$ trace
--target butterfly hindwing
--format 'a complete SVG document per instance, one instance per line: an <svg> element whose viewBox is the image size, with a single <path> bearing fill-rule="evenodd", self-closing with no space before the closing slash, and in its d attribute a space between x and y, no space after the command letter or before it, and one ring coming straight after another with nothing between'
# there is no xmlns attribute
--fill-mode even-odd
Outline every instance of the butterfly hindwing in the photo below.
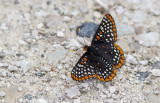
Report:
<svg viewBox="0 0 160 103"><path fill-rule="evenodd" d="M93 38L91 45L93 45L98 41L102 41L108 43L113 43L117 41L117 32L114 20L110 14L106 14L103 18L98 28L94 37Z"/></svg>
<svg viewBox="0 0 160 103"><path fill-rule="evenodd" d="M72 70L71 75L73 79L77 81L81 81L91 78L96 77L95 71L95 67L92 61L91 60L91 55L87 52L83 54L83 55L79 60Z"/></svg>
<svg viewBox="0 0 160 103"><path fill-rule="evenodd" d="M112 79L116 74L116 72L113 68L112 64L109 59L110 58L99 57L100 60L99 61L97 64L98 64L97 67L96 71L97 69L97 75L96 75L98 79L100 79L102 81L108 81L112 80Z"/></svg>
<svg viewBox="0 0 160 103"><path fill-rule="evenodd" d="M103 54L103 58L104 57L111 61L113 65L114 68L120 68L122 65L124 61L124 55L123 51L117 44L113 43L106 43L99 41L98 43L98 40L94 46L98 50L100 54Z"/></svg>
<svg viewBox="0 0 160 103"><path fill-rule="evenodd" d="M114 64L113 67L116 68L120 68L124 62L124 55L123 50L116 44L114 44L112 45L114 49L111 49L111 50L113 53L112 57L113 55L113 60Z"/></svg>

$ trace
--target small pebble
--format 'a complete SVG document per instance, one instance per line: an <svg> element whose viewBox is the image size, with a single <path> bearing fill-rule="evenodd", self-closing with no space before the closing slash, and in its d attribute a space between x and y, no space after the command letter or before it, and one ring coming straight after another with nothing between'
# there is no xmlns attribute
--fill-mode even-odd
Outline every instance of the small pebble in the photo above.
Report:
<svg viewBox="0 0 160 103"><path fill-rule="evenodd" d="M30 33L24 33L23 37L24 39L28 39L30 37Z"/></svg>
<svg viewBox="0 0 160 103"><path fill-rule="evenodd" d="M138 64L138 63L135 57L131 55L127 55L126 58L126 62L133 64Z"/></svg>
<svg viewBox="0 0 160 103"><path fill-rule="evenodd" d="M153 69L149 72L151 72L153 76L158 76L159 78L160 74L160 70L156 69Z"/></svg>
<svg viewBox="0 0 160 103"><path fill-rule="evenodd" d="M154 93L155 95L159 95L159 91L157 90L155 90Z"/></svg>
<svg viewBox="0 0 160 103"><path fill-rule="evenodd" d="M64 37L66 35L62 32L64 31L57 31L57 36L60 37Z"/></svg>
<svg viewBox="0 0 160 103"><path fill-rule="evenodd" d="M147 72L138 72L137 74L138 80L142 81L146 80L144 79L149 76L149 73Z"/></svg>
<svg viewBox="0 0 160 103"><path fill-rule="evenodd" d="M6 94L4 91L0 91L0 97L4 97Z"/></svg>
<svg viewBox="0 0 160 103"><path fill-rule="evenodd" d="M71 21L71 18L67 16L64 16L63 21L67 22Z"/></svg>
<svg viewBox="0 0 160 103"><path fill-rule="evenodd" d="M10 65L8 68L9 71L12 72L18 72L19 68L15 66Z"/></svg>
<svg viewBox="0 0 160 103"><path fill-rule="evenodd" d="M20 87L18 87L18 91L21 92L23 89Z"/></svg>
<svg viewBox="0 0 160 103"><path fill-rule="evenodd" d="M88 9L84 6L80 6L80 11L85 14L86 12L87 14Z"/></svg>
<svg viewBox="0 0 160 103"><path fill-rule="evenodd" d="M0 58L4 58L6 55L4 52L0 52Z"/></svg>
<svg viewBox="0 0 160 103"><path fill-rule="evenodd" d="M30 94L26 94L25 97L25 99L32 100L33 96Z"/></svg>
<svg viewBox="0 0 160 103"><path fill-rule="evenodd" d="M74 103L81 103L80 98L76 99L75 98Z"/></svg>
<svg viewBox="0 0 160 103"><path fill-rule="evenodd" d="M80 95L80 92L78 87L76 86L72 87L70 89L66 90L67 96L71 98L73 98L77 96L78 95Z"/></svg>
<svg viewBox="0 0 160 103"><path fill-rule="evenodd" d="M113 86L109 87L109 89L111 94L115 93L116 89L114 86Z"/></svg>

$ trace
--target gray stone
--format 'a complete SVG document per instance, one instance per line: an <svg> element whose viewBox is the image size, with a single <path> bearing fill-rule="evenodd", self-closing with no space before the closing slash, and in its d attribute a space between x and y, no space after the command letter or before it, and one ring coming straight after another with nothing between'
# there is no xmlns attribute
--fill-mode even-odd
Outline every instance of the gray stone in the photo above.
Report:
<svg viewBox="0 0 160 103"><path fill-rule="evenodd" d="M82 26L77 27L76 33L78 36L85 37L93 37L95 34L98 27L98 25L92 22L88 22L81 25ZM80 30L80 31L79 32L79 30Z"/></svg>
<svg viewBox="0 0 160 103"><path fill-rule="evenodd" d="M87 7L83 6L80 6L80 11L85 14L85 12L86 14L88 10Z"/></svg>
<svg viewBox="0 0 160 103"><path fill-rule="evenodd" d="M137 60L136 59L136 58L131 55L127 55L126 58L126 62L133 64L138 64Z"/></svg>
<svg viewBox="0 0 160 103"><path fill-rule="evenodd" d="M21 92L23 89L20 87L18 87L18 91Z"/></svg>
<svg viewBox="0 0 160 103"><path fill-rule="evenodd" d="M160 69L160 62L156 62L154 63L151 64L152 69Z"/></svg>
<svg viewBox="0 0 160 103"><path fill-rule="evenodd" d="M26 94L25 97L25 99L32 100L33 96L30 94Z"/></svg>
<svg viewBox="0 0 160 103"><path fill-rule="evenodd" d="M0 91L0 97L4 97L6 94L4 91Z"/></svg>
<svg viewBox="0 0 160 103"><path fill-rule="evenodd" d="M144 22L145 21L147 17L147 13L141 10L135 10L134 12L133 21L139 23Z"/></svg>
<svg viewBox="0 0 160 103"><path fill-rule="evenodd" d="M77 96L78 95L80 95L80 92L78 87L76 86L72 87L70 89L66 90L67 96L71 98L73 98Z"/></svg>
<svg viewBox="0 0 160 103"><path fill-rule="evenodd" d="M160 38L160 34L156 32L149 32L151 33L140 34L136 36L136 38L139 42L139 44L141 44L145 46L156 46L158 41Z"/></svg>
<svg viewBox="0 0 160 103"><path fill-rule="evenodd" d="M147 100L148 98L149 103L160 103L160 95L156 95L151 94L147 95Z"/></svg>
<svg viewBox="0 0 160 103"><path fill-rule="evenodd" d="M64 49L63 47L59 47L54 51L52 51L47 54L47 58L50 64L56 65L60 59L61 60L64 59L68 51L69 50Z"/></svg>
<svg viewBox="0 0 160 103"><path fill-rule="evenodd" d="M102 91L104 87L105 86L101 83L98 83L97 86L97 88L101 89Z"/></svg>
<svg viewBox="0 0 160 103"><path fill-rule="evenodd" d="M129 45L131 49L131 51L136 51L140 50L141 47L139 43L137 42L133 42L129 43Z"/></svg>
<svg viewBox="0 0 160 103"><path fill-rule="evenodd" d="M23 39L28 39L30 37L30 33L24 33L23 37L25 38Z"/></svg>
<svg viewBox="0 0 160 103"><path fill-rule="evenodd" d="M76 99L75 98L74 103L81 103L80 98Z"/></svg>
<svg viewBox="0 0 160 103"><path fill-rule="evenodd" d="M148 60L143 60L138 62L142 65L147 65L148 64Z"/></svg>
<svg viewBox="0 0 160 103"><path fill-rule="evenodd" d="M127 25L122 23L123 22L120 22L116 20L115 21L115 22L117 30L117 35L129 35L133 34L131 35L135 34L135 29L130 26Z"/></svg>
<svg viewBox="0 0 160 103"><path fill-rule="evenodd" d="M9 86L11 87L0 88L0 91L4 91L6 94L4 99L6 102L7 103L12 103L22 97L24 94L28 89L25 87L23 87L23 91L19 92L18 92L17 88L19 87L16 86Z"/></svg>
<svg viewBox="0 0 160 103"><path fill-rule="evenodd" d="M0 52L0 58L4 58L6 55L4 52Z"/></svg>
<svg viewBox="0 0 160 103"><path fill-rule="evenodd" d="M20 66L23 72L28 72L26 71L30 70L30 63L28 61L24 60L20 61Z"/></svg>
<svg viewBox="0 0 160 103"><path fill-rule="evenodd" d="M158 69L153 69L149 71L151 72L153 76L158 76L159 78L160 74L160 70Z"/></svg>
<svg viewBox="0 0 160 103"><path fill-rule="evenodd" d="M115 43L118 44L121 48L122 50L126 52L130 52L131 50L129 46L128 40L122 39L124 40L120 40Z"/></svg>
<svg viewBox="0 0 160 103"><path fill-rule="evenodd" d="M147 72L138 72L137 74L138 80L142 81L146 80L144 79L149 76L149 73Z"/></svg>
<svg viewBox="0 0 160 103"><path fill-rule="evenodd" d="M20 69L19 68L15 66L9 65L8 70L11 72L16 72Z"/></svg>
<svg viewBox="0 0 160 103"><path fill-rule="evenodd" d="M64 16L63 21L67 22L71 21L71 18L68 16Z"/></svg>
<svg viewBox="0 0 160 103"><path fill-rule="evenodd" d="M113 86L109 87L109 89L111 94L115 93L116 89L114 86Z"/></svg>

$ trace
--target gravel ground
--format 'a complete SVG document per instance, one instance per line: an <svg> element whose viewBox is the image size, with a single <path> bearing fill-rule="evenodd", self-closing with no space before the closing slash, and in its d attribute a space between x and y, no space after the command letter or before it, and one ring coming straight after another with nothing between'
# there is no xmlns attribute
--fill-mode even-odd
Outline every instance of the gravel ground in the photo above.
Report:
<svg viewBox="0 0 160 103"><path fill-rule="evenodd" d="M160 1L158 0L101 0L80 0L78 1L72 0L0 0L0 10L1 8L0 17L0 103L160 103L160 5ZM83 53L82 47L84 44L82 37L78 37L76 34L76 27L88 22L93 22L99 24L104 15L108 13L111 14L115 20L118 32L118 39L117 44L120 45L124 52L126 60L123 66L117 70L117 74L111 82L102 82L96 79L90 80L80 83L72 80L70 73L73 67ZM88 37L83 37L87 44L89 45L92 38L86 38L91 36L87 33Z"/></svg>

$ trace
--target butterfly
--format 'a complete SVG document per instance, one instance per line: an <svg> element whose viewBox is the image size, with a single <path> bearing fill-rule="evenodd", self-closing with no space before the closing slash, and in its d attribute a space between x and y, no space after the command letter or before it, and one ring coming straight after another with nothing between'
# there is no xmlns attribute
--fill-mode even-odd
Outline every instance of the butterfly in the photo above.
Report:
<svg viewBox="0 0 160 103"><path fill-rule="evenodd" d="M74 80L79 81L83 81L87 79L93 78L97 78L102 81L110 81L116 75L116 71L115 68L120 68L124 62L124 54L122 49L116 44L115 43L117 40L117 32L115 23L113 18L110 14L106 14L103 18L95 34L91 43L91 46L86 46L88 45L83 46L83 49L86 51L79 60L74 67L71 72L71 76Z"/></svg>

